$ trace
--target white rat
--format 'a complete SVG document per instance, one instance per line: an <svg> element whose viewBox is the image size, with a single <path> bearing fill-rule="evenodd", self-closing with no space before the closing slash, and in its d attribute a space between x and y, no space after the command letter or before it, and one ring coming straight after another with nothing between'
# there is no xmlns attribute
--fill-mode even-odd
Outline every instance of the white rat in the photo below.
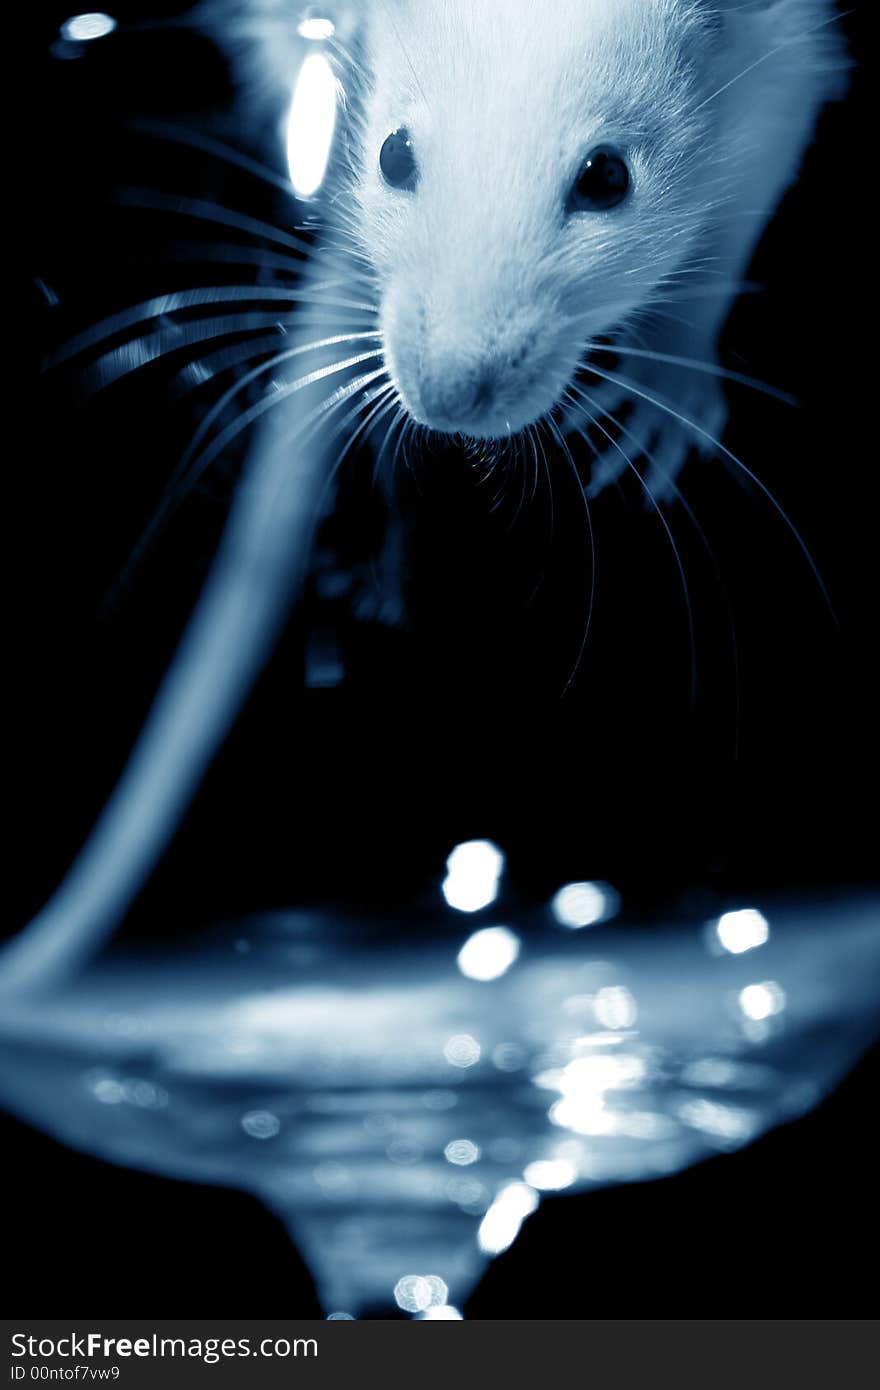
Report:
<svg viewBox="0 0 880 1390"><path fill-rule="evenodd" d="M647 481L653 492L668 493L694 444L710 446L722 431L727 407L715 367L717 342L757 240L798 171L823 104L843 91L846 63L835 0L556 0L544 7L527 0L369 0L327 6L344 46L338 72L354 113L347 126L348 160L332 184L329 219L337 208L358 267L369 266L387 370L408 417L432 430L479 439L504 439L558 413L594 340L613 336L633 388L606 389L600 404L609 410L625 399L635 406L628 430L652 455ZM286 0L232 0L220 29L245 44L241 57L251 90L287 89L304 46ZM592 471L591 491L598 492L628 465L611 444ZM647 396L672 405L692 426L656 408Z"/></svg>
<svg viewBox="0 0 880 1390"><path fill-rule="evenodd" d="M692 446L719 436L725 416L724 396L714 366L717 340L758 237L796 174L822 105L841 89L841 39L832 0L778 0L770 4L703 3L699 0L555 0L547 7L524 0L402 0L371 6L366 65L374 80L366 101L354 194L360 244L376 272L385 360L404 406L414 419L433 429L496 439L547 418L564 398L593 339L605 335L658 356L621 357L632 389L604 391L603 408L627 397L636 405L627 428L653 456L646 480L653 492L670 490ZM628 467L622 452L610 445L593 467L591 487L595 493ZM698 431L656 408L648 398L671 403ZM702 373L674 364L675 357L703 364Z"/></svg>
<svg viewBox="0 0 880 1390"><path fill-rule="evenodd" d="M273 642L302 570L317 499L344 436L364 404L430 430L483 442L567 431L597 420L603 432L623 400L631 402L622 445L608 428L589 483L595 494L640 458L646 462L644 485L654 497L671 492L691 448L716 445L726 415L715 345L756 243L798 170L822 105L842 92L846 63L834 0L550 0L339 0L327 6L336 34L325 47L344 95L341 141L322 200L331 251L317 256L304 281L317 305L331 276L326 335L315 348L314 313L287 354L298 374L274 395L270 431L264 431L233 508L220 556L125 772L79 859L49 905L5 952L0 987L41 987L83 960L122 916L155 862ZM259 102L282 109L309 46L290 0L205 0L199 13L227 43L244 69L255 121ZM603 367L603 343L611 339L625 367ZM345 340L351 351L327 364L321 353ZM359 321L332 332L346 301ZM593 383L579 377L589 353Z"/></svg>

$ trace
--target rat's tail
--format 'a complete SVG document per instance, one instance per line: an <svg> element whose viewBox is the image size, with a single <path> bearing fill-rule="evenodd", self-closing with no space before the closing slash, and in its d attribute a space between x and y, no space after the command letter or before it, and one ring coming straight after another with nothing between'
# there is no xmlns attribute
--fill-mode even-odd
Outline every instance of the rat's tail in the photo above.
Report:
<svg viewBox="0 0 880 1390"><path fill-rule="evenodd" d="M226 735L274 643L302 577L324 476L324 453L314 438L284 448L270 438L258 449L239 489L215 564L126 767L82 851L49 903L0 955L0 994L48 988L83 963L119 923L173 834L214 753Z"/></svg>

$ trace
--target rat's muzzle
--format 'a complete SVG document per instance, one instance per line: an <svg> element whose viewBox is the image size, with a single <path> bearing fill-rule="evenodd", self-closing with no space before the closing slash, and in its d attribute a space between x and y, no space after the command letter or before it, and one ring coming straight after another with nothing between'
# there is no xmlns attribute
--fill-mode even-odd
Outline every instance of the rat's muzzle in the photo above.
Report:
<svg viewBox="0 0 880 1390"><path fill-rule="evenodd" d="M513 305L499 287L491 294L471 283L467 288L447 282L429 293L401 281L389 287L383 306L382 322L386 363L405 407L416 421L435 431L491 440L516 434L548 413L559 400L577 363L558 341L552 329L557 316L540 295L534 304Z"/></svg>
<svg viewBox="0 0 880 1390"><path fill-rule="evenodd" d="M423 423L436 430L449 433L482 434L488 426L493 434L499 422L496 409L500 374L494 364L452 359L430 363L415 385L415 408L413 412ZM500 427L507 433L507 424Z"/></svg>

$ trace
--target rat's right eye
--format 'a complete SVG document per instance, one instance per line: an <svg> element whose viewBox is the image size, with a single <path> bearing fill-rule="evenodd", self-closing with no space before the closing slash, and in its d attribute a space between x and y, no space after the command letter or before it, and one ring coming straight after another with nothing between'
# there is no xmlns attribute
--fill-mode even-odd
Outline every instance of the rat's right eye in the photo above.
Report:
<svg viewBox="0 0 880 1390"><path fill-rule="evenodd" d="M604 212L615 208L625 201L630 192L632 179L629 167L623 155L615 149L603 146L596 149L589 156L583 166L569 198L569 209L574 212Z"/></svg>
<svg viewBox="0 0 880 1390"><path fill-rule="evenodd" d="M382 146L379 158L380 170L385 181L392 187L412 192L418 181L418 168L411 139L407 130L401 127L386 138Z"/></svg>

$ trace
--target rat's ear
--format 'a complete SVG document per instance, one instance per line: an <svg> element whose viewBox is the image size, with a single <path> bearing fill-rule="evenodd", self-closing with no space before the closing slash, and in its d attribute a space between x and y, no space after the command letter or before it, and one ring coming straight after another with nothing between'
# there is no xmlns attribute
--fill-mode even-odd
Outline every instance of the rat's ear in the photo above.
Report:
<svg viewBox="0 0 880 1390"><path fill-rule="evenodd" d="M355 41L371 0L325 0L315 5L303 0L199 0L189 19L194 25L208 32L230 61L234 81L257 121L282 112L288 103L301 65L310 50L325 49L336 67L344 68L346 51Z"/></svg>

